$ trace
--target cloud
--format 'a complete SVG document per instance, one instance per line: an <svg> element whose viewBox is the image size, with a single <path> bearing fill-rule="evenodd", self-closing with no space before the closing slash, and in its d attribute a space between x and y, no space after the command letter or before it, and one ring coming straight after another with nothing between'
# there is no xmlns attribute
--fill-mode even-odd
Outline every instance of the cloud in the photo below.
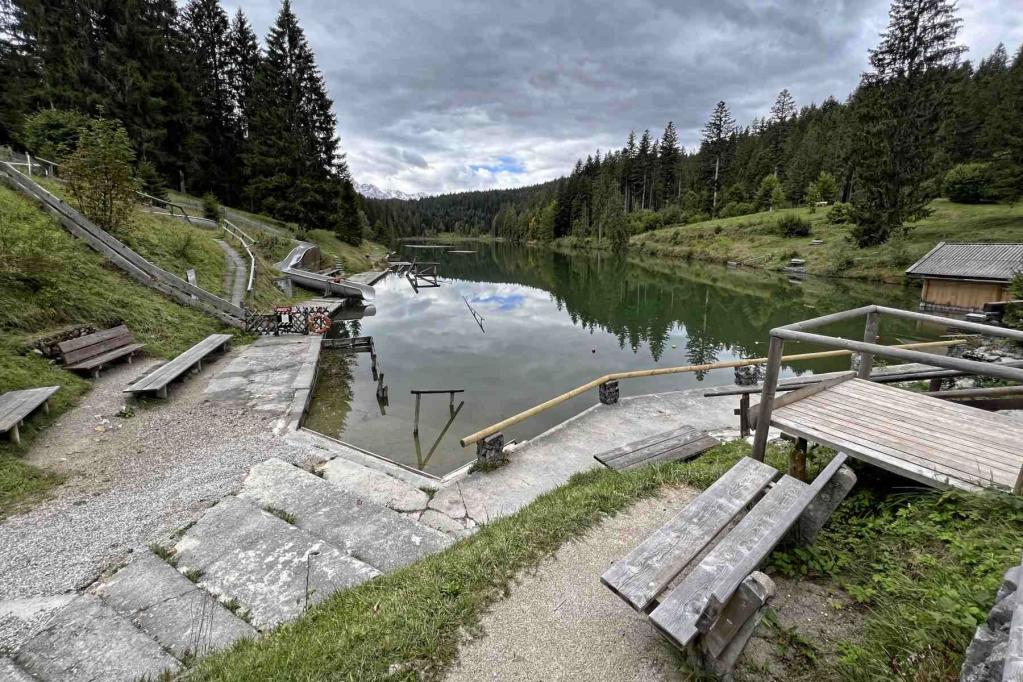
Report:
<svg viewBox="0 0 1023 682"><path fill-rule="evenodd" d="M294 0L293 4L324 73L338 117L339 134L355 179L409 192L438 192L520 186L548 180L568 172L577 158L623 144L630 128L659 134L668 120L673 120L686 147L696 147L702 126L717 100L726 99L740 124L767 113L778 91L788 87L800 105L850 94L866 65L867 52L887 22L887 0L641 0L549 2L538 0L419 0L413 3L390 0L342 6L327 0ZM962 38L971 48L970 58L978 61L1002 41L1014 52L1023 38L1023 16L1014 10L1017 0L965 0L959 3L965 23ZM259 33L264 34L279 8L278 0L247 0L243 6Z"/></svg>

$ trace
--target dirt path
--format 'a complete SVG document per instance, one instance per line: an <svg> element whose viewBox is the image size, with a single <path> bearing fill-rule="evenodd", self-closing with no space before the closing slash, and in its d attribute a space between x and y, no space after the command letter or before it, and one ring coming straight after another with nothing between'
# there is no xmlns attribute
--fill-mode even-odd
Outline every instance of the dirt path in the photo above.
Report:
<svg viewBox="0 0 1023 682"><path fill-rule="evenodd" d="M248 265L238 252L226 241L218 239L217 242L225 253L227 260L228 267L225 273L224 289L230 292L232 304L240 307L245 297L248 273Z"/></svg>

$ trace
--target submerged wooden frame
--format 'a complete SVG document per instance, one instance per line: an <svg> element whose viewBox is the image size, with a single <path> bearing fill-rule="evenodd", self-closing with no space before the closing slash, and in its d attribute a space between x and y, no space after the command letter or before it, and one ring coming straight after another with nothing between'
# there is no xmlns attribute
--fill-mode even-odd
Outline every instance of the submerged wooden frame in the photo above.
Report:
<svg viewBox="0 0 1023 682"><path fill-rule="evenodd" d="M856 374L859 378L869 378L875 356L885 357L1019 382L1023 382L1023 369L967 359L936 355L908 349L876 344L882 316L934 323L989 336L1001 337L1023 342L1023 331L1019 331L928 314L876 305L868 305L783 326L770 330L770 343L761 399L758 407L752 457L762 462L765 455L773 408L779 404L775 401L785 341L802 341L851 351L859 355L859 365ZM865 318L864 341L856 341L807 331L831 324L861 317ZM1023 492L1023 469L1014 488L1015 495Z"/></svg>

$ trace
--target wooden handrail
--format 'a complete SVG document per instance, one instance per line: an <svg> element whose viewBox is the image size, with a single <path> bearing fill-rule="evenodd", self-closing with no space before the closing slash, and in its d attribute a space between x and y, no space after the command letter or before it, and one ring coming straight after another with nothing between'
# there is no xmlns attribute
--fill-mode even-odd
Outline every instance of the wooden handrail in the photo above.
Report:
<svg viewBox="0 0 1023 682"><path fill-rule="evenodd" d="M684 373L703 372L712 370L765 364L769 361L767 357L756 358L705 364L631 371L607 374L475 433L460 440L460 446L465 447L556 406L610 381ZM849 350L834 350L783 356L782 361L788 362L846 356L854 354ZM888 348L913 348L946 347L961 344L964 340L950 340L893 345Z"/></svg>

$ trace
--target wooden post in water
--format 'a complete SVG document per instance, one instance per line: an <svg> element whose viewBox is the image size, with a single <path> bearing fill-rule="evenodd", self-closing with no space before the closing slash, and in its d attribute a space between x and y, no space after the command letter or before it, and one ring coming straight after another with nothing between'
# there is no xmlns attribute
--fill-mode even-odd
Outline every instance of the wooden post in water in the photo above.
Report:
<svg viewBox="0 0 1023 682"><path fill-rule="evenodd" d="M420 406L421 398L421 393L416 393L415 412L414 423L414 427L413 434L418 437L419 430L418 425L419 427Z"/></svg>
<svg viewBox="0 0 1023 682"><path fill-rule="evenodd" d="M772 335L770 343L762 394L753 445L753 458L759 461L764 461L770 426L770 419L779 377L781 360L784 348L784 340Z"/></svg>

